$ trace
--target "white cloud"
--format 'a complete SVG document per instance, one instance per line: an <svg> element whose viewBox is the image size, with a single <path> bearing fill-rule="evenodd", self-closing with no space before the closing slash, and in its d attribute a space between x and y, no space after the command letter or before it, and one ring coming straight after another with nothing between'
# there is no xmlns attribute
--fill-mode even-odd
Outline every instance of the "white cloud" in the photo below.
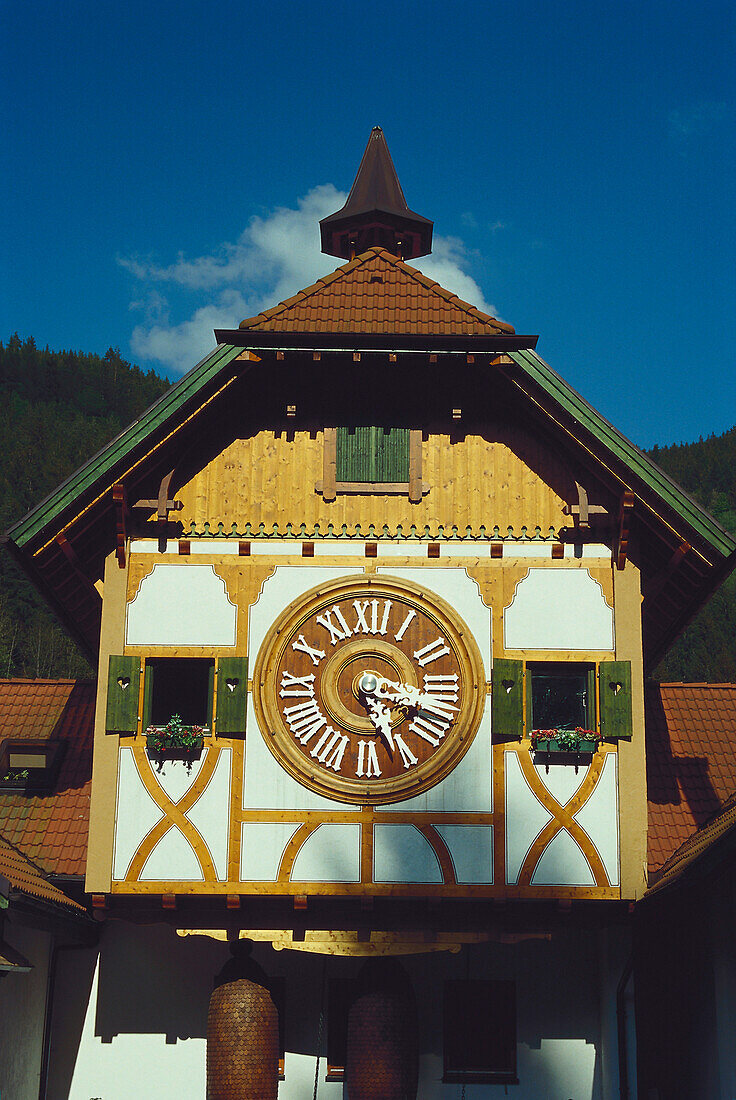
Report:
<svg viewBox="0 0 736 1100"><path fill-rule="evenodd" d="M455 293L460 298L495 317L496 311L494 306L486 302L478 283L466 272L473 255L459 238L451 237L433 236L432 254L410 262L415 266L446 289Z"/></svg>
<svg viewBox="0 0 736 1100"><path fill-rule="evenodd" d="M253 217L235 243L225 242L210 254L188 259L182 252L172 264L162 265L137 257L121 257L118 262L143 285L143 296L130 305L143 313L143 320L134 327L130 344L137 360L156 361L175 374L185 373L213 347L213 328L236 328L241 320L281 301L333 270L339 261L320 253L318 221L343 206L346 196L329 183L315 188L298 201L296 209L279 207L267 215ZM432 255L412 262L425 274L483 311L495 314L495 308L485 302L479 286L467 272L473 255L458 238L435 236ZM155 287L165 283L179 300L194 292L201 305L184 321L172 321L172 305Z"/></svg>

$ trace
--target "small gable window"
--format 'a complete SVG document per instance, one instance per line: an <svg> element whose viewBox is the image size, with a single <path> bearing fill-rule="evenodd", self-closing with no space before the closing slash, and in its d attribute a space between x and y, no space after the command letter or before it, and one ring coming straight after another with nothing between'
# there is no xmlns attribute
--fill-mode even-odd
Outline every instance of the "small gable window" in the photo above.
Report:
<svg viewBox="0 0 736 1100"><path fill-rule="evenodd" d="M315 487L328 502L343 494L406 494L412 502L418 502L430 488L421 482L422 448L422 431L403 427L360 425L345 425L334 428L324 428L324 478Z"/></svg>
<svg viewBox="0 0 736 1100"><path fill-rule="evenodd" d="M0 742L0 790L20 789L25 790L47 790L53 787L57 777L66 746L64 742L56 742L41 740L8 739Z"/></svg>
<svg viewBox="0 0 736 1100"><path fill-rule="evenodd" d="M371 426L337 427L336 448L336 476L338 482L375 483L409 483L409 430L405 428L388 428Z"/></svg>

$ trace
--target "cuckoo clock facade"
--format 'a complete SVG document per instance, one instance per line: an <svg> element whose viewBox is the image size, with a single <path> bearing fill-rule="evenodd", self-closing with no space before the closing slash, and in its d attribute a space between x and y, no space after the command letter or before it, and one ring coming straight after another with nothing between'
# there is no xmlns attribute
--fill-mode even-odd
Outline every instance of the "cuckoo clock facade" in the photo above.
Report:
<svg viewBox="0 0 736 1100"><path fill-rule="evenodd" d="M288 1028L306 1013L322 1018L333 1004L325 1049L327 1088L338 1096L347 1042L344 976L325 978L322 1012L304 988L315 955L357 965L365 956L404 956L419 1000L431 1007L419 1040L420 1095L456 1095L457 1082L495 1088L518 1081L520 1098L545 1094L558 1041L564 1062L564 1095L602 1096L589 1054L615 1032L615 991L627 953L629 906L645 891L646 785L643 676L732 565L734 541L536 354L537 337L519 334L432 281L408 262L430 250L432 223L408 209L380 130L373 132L347 205L321 224L323 248L343 265L278 306L217 334L217 347L153 407L11 532L11 548L98 665L93 784L86 887L99 916L163 924L180 932L240 937L288 949L281 956L284 1096L303 1096ZM557 1009L551 983L570 1006L570 1022ZM606 1048L604 1070L610 1085L616 1055Z"/></svg>

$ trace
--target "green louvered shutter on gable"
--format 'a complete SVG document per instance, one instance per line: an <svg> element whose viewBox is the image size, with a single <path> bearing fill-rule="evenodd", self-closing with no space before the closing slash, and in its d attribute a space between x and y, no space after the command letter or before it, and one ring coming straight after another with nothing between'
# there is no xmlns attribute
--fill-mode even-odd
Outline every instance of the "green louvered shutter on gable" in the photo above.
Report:
<svg viewBox="0 0 736 1100"><path fill-rule="evenodd" d="M492 679L492 740L496 742L523 738L523 697L524 665L522 660L497 658L493 660Z"/></svg>
<svg viewBox="0 0 736 1100"><path fill-rule="evenodd" d="M601 734L604 739L632 739L632 709L631 666L629 661L616 661L612 662L601 662L599 668L600 717Z"/></svg>
<svg viewBox="0 0 736 1100"><path fill-rule="evenodd" d="M409 479L409 448L410 432L408 428L387 428L371 426L360 426L353 428L337 427L336 481L341 482L384 483L406 483Z"/></svg>
<svg viewBox="0 0 736 1100"><path fill-rule="evenodd" d="M109 659L106 725L108 731L123 733L137 733L140 676L140 657L134 656L110 655Z"/></svg>
<svg viewBox="0 0 736 1100"><path fill-rule="evenodd" d="M247 660L237 656L218 659L217 684L216 730L218 735L241 734L245 733L247 689Z"/></svg>

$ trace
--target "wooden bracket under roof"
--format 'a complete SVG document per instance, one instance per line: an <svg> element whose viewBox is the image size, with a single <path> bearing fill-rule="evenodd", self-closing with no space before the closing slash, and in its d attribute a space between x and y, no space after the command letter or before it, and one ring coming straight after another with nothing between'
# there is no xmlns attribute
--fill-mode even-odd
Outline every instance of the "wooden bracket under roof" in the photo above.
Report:
<svg viewBox="0 0 736 1100"><path fill-rule="evenodd" d="M635 499L633 492L627 491L622 496L619 509L617 537L615 551L616 568L620 571L624 569L627 557L630 527Z"/></svg>
<svg viewBox="0 0 736 1100"><path fill-rule="evenodd" d="M129 513L126 488L122 482L117 482L112 487L112 493L115 519L116 541L116 557L120 568L125 568L126 560L127 528L127 521Z"/></svg>
<svg viewBox="0 0 736 1100"><path fill-rule="evenodd" d="M180 511L183 507L183 502L175 499L170 494L171 481L175 472L175 467L161 479L157 499L140 499L132 506L136 509L156 510L156 527L158 532L160 547L165 549L168 534L166 529L171 511Z"/></svg>

